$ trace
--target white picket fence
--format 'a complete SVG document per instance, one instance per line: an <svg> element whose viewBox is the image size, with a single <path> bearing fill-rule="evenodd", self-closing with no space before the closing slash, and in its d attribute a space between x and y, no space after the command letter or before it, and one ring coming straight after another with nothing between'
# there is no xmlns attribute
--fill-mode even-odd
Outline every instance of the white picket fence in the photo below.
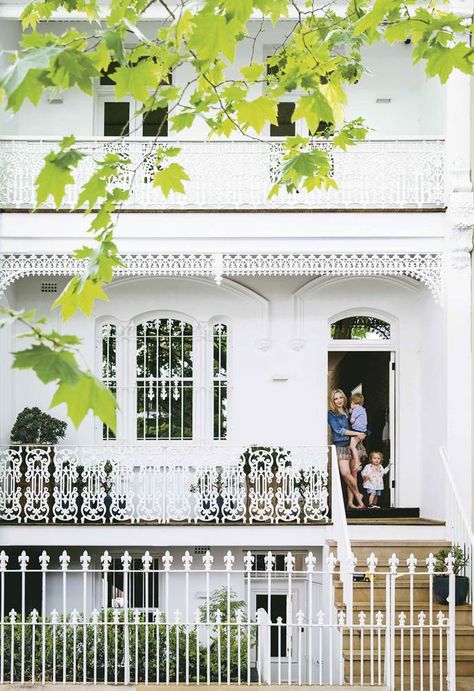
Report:
<svg viewBox="0 0 474 691"><path fill-rule="evenodd" d="M189 554L153 556L148 551L139 558L128 553L114 559L109 553L54 556L22 553L11 559L4 551L0 555L0 684L88 684L253 684L359 684L404 690L455 691L455 577L449 560L450 606L435 605L433 600L434 558L420 568L412 554L403 566L393 554L387 571L379 572L374 554L360 568L359 578L367 571L366 581L353 585L367 606L349 613L340 605L338 561L332 553L323 562L312 554L230 553L214 557L208 550L201 558ZM419 598L427 590L429 598Z"/></svg>
<svg viewBox="0 0 474 691"><path fill-rule="evenodd" d="M157 445L149 448L111 444L94 447L42 446L11 446L0 449L0 521L34 522L155 522L160 523L197 522L232 523L238 522L303 523L328 520L329 509L328 486L328 447L297 447L293 448L253 446L247 448L183 445L179 446Z"/></svg>

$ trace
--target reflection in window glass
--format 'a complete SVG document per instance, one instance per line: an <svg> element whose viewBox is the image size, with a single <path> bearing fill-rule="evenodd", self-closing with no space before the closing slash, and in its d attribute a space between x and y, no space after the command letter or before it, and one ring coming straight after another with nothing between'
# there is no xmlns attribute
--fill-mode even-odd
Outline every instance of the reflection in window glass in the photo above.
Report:
<svg viewBox="0 0 474 691"><path fill-rule="evenodd" d="M153 557L147 577L144 573L141 557L133 557L129 571L124 573L120 557L114 557L111 564L111 568L107 576L107 601L108 607L121 608L125 606L125 592L128 596L127 606L133 610L147 611L146 604L149 611L153 611L159 606L159 557ZM127 581L127 590L125 590L125 577Z"/></svg>
<svg viewBox="0 0 474 691"><path fill-rule="evenodd" d="M214 430L214 439L219 440L227 438L227 325L219 323L213 326L213 408Z"/></svg>
<svg viewBox="0 0 474 691"><path fill-rule="evenodd" d="M390 324L378 318L358 315L345 318L331 324L331 338L335 340L389 340L391 336L391 329Z"/></svg>
<svg viewBox="0 0 474 691"><path fill-rule="evenodd" d="M277 125L270 124L270 136L275 137L283 137L295 135L295 123L290 122L295 108L295 102L282 102L278 104L278 111L277 115L278 121Z"/></svg>
<svg viewBox="0 0 474 691"><path fill-rule="evenodd" d="M115 396L117 391L116 347L117 343L117 332L115 324L106 324L102 326L101 340L102 350L102 364L101 379L104 384ZM108 426L104 424L102 433L103 439L109 440L116 438L115 434Z"/></svg>
<svg viewBox="0 0 474 691"><path fill-rule="evenodd" d="M117 102L112 101L104 103L104 136L129 136L130 103L126 102Z"/></svg>
<svg viewBox="0 0 474 691"><path fill-rule="evenodd" d="M136 331L137 439L192 439L193 392L193 330L191 324L173 319L159 319L147 321L138 325Z"/></svg>

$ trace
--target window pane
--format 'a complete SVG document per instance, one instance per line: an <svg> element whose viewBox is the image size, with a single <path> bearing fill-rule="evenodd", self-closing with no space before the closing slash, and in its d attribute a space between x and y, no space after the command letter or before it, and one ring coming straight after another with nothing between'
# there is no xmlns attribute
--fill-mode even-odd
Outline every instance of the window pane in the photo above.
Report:
<svg viewBox="0 0 474 691"><path fill-rule="evenodd" d="M116 364L117 330L115 324L106 324L102 326L101 334L102 356L101 379L105 386L116 396L117 383ZM103 439L116 439L115 434L107 425L103 425L102 430Z"/></svg>
<svg viewBox="0 0 474 691"><path fill-rule="evenodd" d="M227 325L218 323L214 325L213 330L213 411L214 433L214 439L227 439Z"/></svg>
<svg viewBox="0 0 474 691"><path fill-rule="evenodd" d="M128 136L129 132L130 106L128 102L112 102L104 102L104 136Z"/></svg>
<svg viewBox="0 0 474 691"><path fill-rule="evenodd" d="M192 326L179 320L161 319L150 321L137 327L137 363L136 372L137 394L137 439L192 439L192 417L193 381L192 358Z"/></svg>
<svg viewBox="0 0 474 691"><path fill-rule="evenodd" d="M295 134L295 123L290 122L295 108L295 102L283 102L278 104L278 125L270 125L270 136L275 137L280 137L291 136Z"/></svg>
<svg viewBox="0 0 474 691"><path fill-rule="evenodd" d="M389 340L391 336L391 328L389 323L374 317L360 316L352 316L337 321L331 324L331 338L335 340Z"/></svg>
<svg viewBox="0 0 474 691"><path fill-rule="evenodd" d="M142 133L143 137L168 136L168 108L157 108L157 109L143 114L143 118Z"/></svg>

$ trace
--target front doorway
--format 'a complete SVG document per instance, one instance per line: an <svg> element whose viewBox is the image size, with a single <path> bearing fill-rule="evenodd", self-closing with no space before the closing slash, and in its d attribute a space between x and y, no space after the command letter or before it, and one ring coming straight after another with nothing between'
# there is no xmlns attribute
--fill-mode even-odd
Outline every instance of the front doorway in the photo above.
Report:
<svg viewBox="0 0 474 691"><path fill-rule="evenodd" d="M342 389L349 400L352 393L361 393L364 397L364 406L367 411L369 433L364 442L368 453L375 450L383 452L385 465L395 461L395 417L394 413L395 381L395 362L394 353L390 351L364 350L358 348L354 350L336 350L328 352L328 391L335 389ZM383 508L395 507L395 497L394 464L385 478L384 489L378 503ZM362 489L362 480L359 474L359 484Z"/></svg>

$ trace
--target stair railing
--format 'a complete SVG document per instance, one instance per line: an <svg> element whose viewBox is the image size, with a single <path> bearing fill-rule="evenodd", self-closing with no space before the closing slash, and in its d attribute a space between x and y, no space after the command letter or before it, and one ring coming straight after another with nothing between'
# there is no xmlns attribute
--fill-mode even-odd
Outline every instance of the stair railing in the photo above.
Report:
<svg viewBox="0 0 474 691"><path fill-rule="evenodd" d="M465 575L469 575L469 602L471 606L472 623L474 627L474 534L458 493L455 482L450 469L445 449L441 447L440 452L442 462L447 480L446 485L446 537L452 544L461 546L468 561Z"/></svg>
<svg viewBox="0 0 474 691"><path fill-rule="evenodd" d="M353 577L356 561L351 546L347 521L342 487L337 458L336 449L334 445L330 446L331 464L331 512L334 529L334 536L336 543L336 553L339 564L340 578L343 588L343 598L346 609L346 615L349 625L352 625L353 605Z"/></svg>

